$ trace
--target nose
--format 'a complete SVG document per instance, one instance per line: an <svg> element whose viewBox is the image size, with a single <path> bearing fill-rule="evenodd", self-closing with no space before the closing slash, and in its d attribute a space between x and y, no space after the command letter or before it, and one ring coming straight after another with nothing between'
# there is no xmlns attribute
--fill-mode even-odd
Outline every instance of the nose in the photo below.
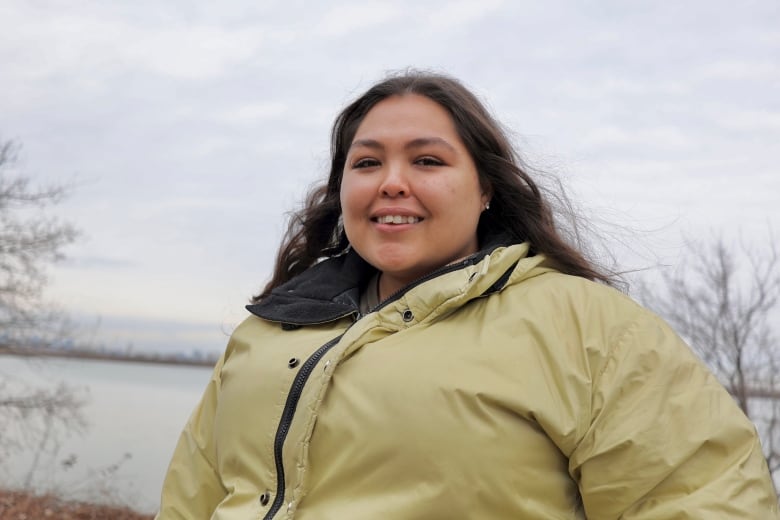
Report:
<svg viewBox="0 0 780 520"><path fill-rule="evenodd" d="M410 192L407 174L403 166L390 164L387 168L381 183L380 190L382 195L391 198L408 196Z"/></svg>

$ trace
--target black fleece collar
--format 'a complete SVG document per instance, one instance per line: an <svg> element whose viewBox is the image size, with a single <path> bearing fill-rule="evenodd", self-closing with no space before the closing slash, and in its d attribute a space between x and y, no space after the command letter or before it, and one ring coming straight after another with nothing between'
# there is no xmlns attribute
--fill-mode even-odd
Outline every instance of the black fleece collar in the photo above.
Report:
<svg viewBox="0 0 780 520"><path fill-rule="evenodd" d="M358 312L361 284L370 277L375 269L351 249L347 253L330 258L315 265L275 289L261 301L246 307L249 312L267 320L296 325L302 325L329 322Z"/></svg>

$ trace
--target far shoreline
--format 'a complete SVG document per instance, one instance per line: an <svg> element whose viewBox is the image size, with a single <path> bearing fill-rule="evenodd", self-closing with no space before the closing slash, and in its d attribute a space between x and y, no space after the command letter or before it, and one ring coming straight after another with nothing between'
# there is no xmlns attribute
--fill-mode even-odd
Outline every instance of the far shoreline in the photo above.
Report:
<svg viewBox="0 0 780 520"><path fill-rule="evenodd" d="M209 359L195 359L168 355L150 354L128 354L108 352L100 352L85 350L71 350L48 348L16 347L11 347L3 345L0 349L0 356L4 355L34 358L63 358L102 361L106 361L169 365L203 367L214 367L217 358Z"/></svg>

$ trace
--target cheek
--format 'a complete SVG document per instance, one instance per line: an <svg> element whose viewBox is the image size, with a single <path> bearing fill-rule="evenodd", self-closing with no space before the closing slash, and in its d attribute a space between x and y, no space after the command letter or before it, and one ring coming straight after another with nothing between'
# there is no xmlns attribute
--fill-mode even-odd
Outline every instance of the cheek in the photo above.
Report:
<svg viewBox="0 0 780 520"><path fill-rule="evenodd" d="M474 210L478 212L481 207L481 190L478 185L474 185L468 182L460 182L454 183L443 179L426 184L423 188L421 198L425 197L430 204L435 204L437 208L451 214L456 218L470 219L471 214Z"/></svg>
<svg viewBox="0 0 780 520"><path fill-rule="evenodd" d="M340 202L342 210L342 215L344 226L347 231L355 225L364 211L365 194L358 183L354 181L356 180L345 175L340 190Z"/></svg>
<svg viewBox="0 0 780 520"><path fill-rule="evenodd" d="M340 191L340 203L342 208L342 212L346 214L351 211L353 205L354 199L354 186L347 176L344 177L341 184Z"/></svg>

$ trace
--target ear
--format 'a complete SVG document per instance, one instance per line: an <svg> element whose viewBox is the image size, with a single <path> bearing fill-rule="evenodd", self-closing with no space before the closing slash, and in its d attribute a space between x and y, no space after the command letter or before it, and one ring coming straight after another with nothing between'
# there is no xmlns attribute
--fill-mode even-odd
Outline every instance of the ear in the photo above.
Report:
<svg viewBox="0 0 780 520"><path fill-rule="evenodd" d="M490 186L485 183L481 183L482 192L481 199L481 204L483 208L488 204L493 197L493 193L492 186Z"/></svg>

